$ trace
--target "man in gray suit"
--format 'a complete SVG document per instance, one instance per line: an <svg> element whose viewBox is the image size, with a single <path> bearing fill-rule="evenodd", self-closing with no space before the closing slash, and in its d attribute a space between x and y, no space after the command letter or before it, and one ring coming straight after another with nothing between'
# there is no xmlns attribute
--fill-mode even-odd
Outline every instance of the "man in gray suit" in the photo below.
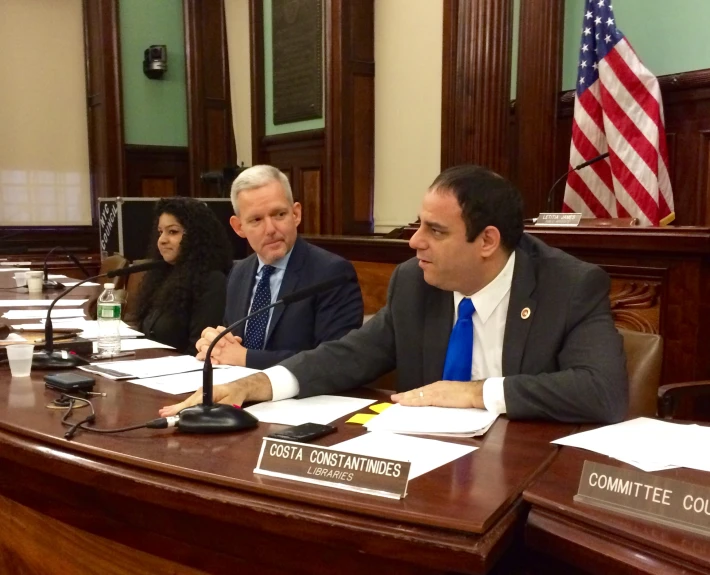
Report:
<svg viewBox="0 0 710 575"><path fill-rule="evenodd" d="M391 399L406 405L429 405L483 408L508 415L509 419L550 419L572 422L616 423L625 417L628 404L628 386L622 340L614 326L608 298L610 282L606 273L596 266L582 262L523 233L521 195L512 184L491 171L477 166L459 166L442 171L425 195L420 214L421 226L409 243L418 256L397 267L390 281L386 306L359 330L353 331L341 339L298 354L265 371L215 389L215 401L240 405L246 401L263 401L341 392L359 387L396 368L399 391ZM161 416L172 415L187 406L201 402L200 390L184 402L161 409Z"/></svg>

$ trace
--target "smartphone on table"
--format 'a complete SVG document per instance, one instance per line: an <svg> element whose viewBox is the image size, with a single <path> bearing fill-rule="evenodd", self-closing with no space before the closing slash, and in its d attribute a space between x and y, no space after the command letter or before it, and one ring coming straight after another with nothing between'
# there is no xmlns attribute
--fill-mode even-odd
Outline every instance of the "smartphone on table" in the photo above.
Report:
<svg viewBox="0 0 710 575"><path fill-rule="evenodd" d="M334 426L314 423L306 423L300 425L294 426L268 435L267 437L297 442L308 442L334 432L338 429Z"/></svg>

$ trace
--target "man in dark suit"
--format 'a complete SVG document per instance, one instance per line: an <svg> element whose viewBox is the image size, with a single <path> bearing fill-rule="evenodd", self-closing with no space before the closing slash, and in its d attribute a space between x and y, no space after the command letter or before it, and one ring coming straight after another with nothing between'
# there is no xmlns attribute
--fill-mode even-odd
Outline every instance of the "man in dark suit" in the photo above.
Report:
<svg viewBox="0 0 710 575"><path fill-rule="evenodd" d="M282 362L271 374L257 374L215 389L215 400L230 403L310 396L348 390L370 381L396 367L398 375L398 392L391 399L402 404L485 408L515 419L551 419L580 422L616 422L624 418L628 403L628 386L622 341L613 324L608 297L610 280L600 268L576 259L523 233L521 196L511 183L494 173L477 166L460 166L448 169L438 176L425 196L420 214L421 226L410 242L418 257L398 266L391 278L386 307L361 328L338 341L327 343ZM199 392L180 404L162 409L161 415L170 415L201 400Z"/></svg>
<svg viewBox="0 0 710 575"><path fill-rule="evenodd" d="M356 273L351 263L341 257L314 246L297 237L297 227L301 220L301 205L293 200L289 182L283 173L271 166L259 165L247 169L238 176L232 187L232 201L235 213L230 222L236 234L247 239L255 254L235 263L228 278L224 325L229 325L251 312L295 291L338 276L348 276L351 280L338 287L284 307L280 306L253 318L219 341L212 354L213 363L244 366L257 369L268 368L301 351L314 348L323 342L339 338L362 325L363 303ZM197 343L198 359L203 359L210 343L224 327L206 328Z"/></svg>

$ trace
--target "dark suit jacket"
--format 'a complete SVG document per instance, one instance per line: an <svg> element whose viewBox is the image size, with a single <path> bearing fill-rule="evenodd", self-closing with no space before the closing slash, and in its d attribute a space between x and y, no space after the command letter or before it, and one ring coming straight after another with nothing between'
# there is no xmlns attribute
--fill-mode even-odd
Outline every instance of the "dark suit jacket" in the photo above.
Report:
<svg viewBox="0 0 710 575"><path fill-rule="evenodd" d="M313 349L321 343L339 338L362 325L364 309L360 288L354 268L349 261L297 238L285 271L278 298L295 291L343 274L350 276L351 280L339 287L286 306L281 305L274 308L269 326L264 350L247 350L246 367L264 370L303 350ZM224 326L229 325L248 314L258 265L256 253L235 263L228 279ZM244 337L245 323L234 330L235 335Z"/></svg>
<svg viewBox="0 0 710 575"><path fill-rule="evenodd" d="M625 416L628 404L628 385L622 340L613 323L608 296L610 282L606 273L597 266L580 261L525 234L516 250L516 258L504 339L502 363L507 414L510 419L535 418L577 422L617 422ZM415 258L397 267L391 278L386 306L360 329L341 339L284 361L282 365L291 371L299 381L301 397L344 391L365 384L396 368L398 376L398 391L405 391L441 380L449 337L453 324L453 294L427 285ZM520 312L526 307L532 310L529 319L523 319Z"/></svg>
<svg viewBox="0 0 710 575"><path fill-rule="evenodd" d="M149 312L141 323L140 328L147 338L175 347L179 352L194 355L196 351L195 345L203 330L207 327L219 325L224 312L226 295L226 279L225 274L217 270L209 272L207 277L204 290L200 293L193 294L189 311L185 314L180 314L154 309Z"/></svg>

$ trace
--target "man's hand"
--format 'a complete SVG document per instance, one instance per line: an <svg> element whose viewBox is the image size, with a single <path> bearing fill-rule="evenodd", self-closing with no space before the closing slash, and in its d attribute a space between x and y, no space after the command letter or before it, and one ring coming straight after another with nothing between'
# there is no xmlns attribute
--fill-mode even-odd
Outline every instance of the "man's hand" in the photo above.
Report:
<svg viewBox="0 0 710 575"><path fill-rule="evenodd" d="M241 406L248 401L269 401L273 397L270 379L263 373L259 372L242 379L223 385L214 385L213 390L213 402ZM164 407L159 410L160 417L167 417L175 415L184 408L202 403L202 387L192 395L180 403Z"/></svg>
<svg viewBox="0 0 710 575"><path fill-rule="evenodd" d="M211 360L213 365L221 365L246 366L246 358L247 350L241 343L243 339L228 332L224 337L219 340L216 345L211 354ZM205 360L207 349L219 333L223 331L225 327L219 326L215 328L205 328L195 346L198 352L196 356L197 360Z"/></svg>
<svg viewBox="0 0 710 575"><path fill-rule="evenodd" d="M467 382L455 381L440 381L409 391L392 395L392 401L407 406L432 406L466 408L485 408L483 401L483 381L471 381Z"/></svg>

